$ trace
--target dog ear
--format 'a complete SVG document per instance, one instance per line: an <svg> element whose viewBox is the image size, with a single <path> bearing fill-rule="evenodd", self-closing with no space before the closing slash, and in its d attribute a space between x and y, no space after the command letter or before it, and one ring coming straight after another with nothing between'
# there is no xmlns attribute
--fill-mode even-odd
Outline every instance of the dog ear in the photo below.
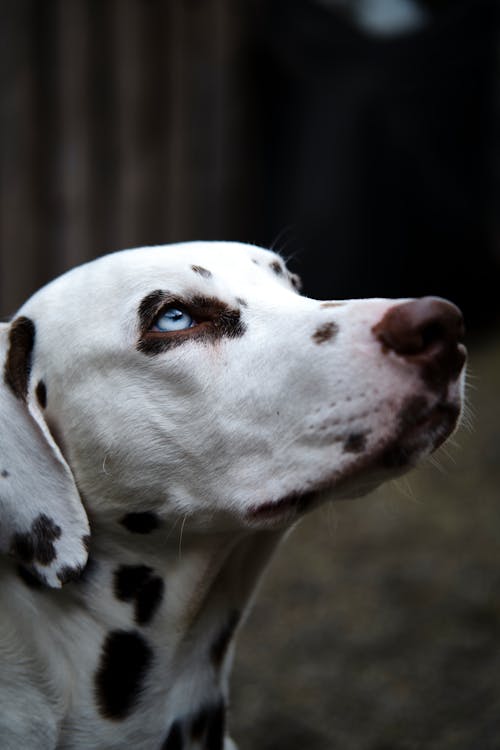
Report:
<svg viewBox="0 0 500 750"><path fill-rule="evenodd" d="M35 325L29 318L19 317L10 324L0 324L0 553L6 553L13 556L48 586L58 589L65 582L78 576L87 562L89 534L88 520L71 471L49 431L36 400L29 397L29 380L35 335Z"/></svg>

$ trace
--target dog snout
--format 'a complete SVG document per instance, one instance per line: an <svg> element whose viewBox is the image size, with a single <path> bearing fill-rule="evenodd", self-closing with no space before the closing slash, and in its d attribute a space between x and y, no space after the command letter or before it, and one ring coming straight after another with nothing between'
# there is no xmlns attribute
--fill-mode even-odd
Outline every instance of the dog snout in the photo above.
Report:
<svg viewBox="0 0 500 750"><path fill-rule="evenodd" d="M388 310L380 321L372 329L375 336L381 343L384 351L391 351L415 364L422 366L422 374L429 385L440 386L458 377L466 360L466 350L462 344L465 332L463 316L459 308L446 300L436 297L424 297L395 305Z"/></svg>

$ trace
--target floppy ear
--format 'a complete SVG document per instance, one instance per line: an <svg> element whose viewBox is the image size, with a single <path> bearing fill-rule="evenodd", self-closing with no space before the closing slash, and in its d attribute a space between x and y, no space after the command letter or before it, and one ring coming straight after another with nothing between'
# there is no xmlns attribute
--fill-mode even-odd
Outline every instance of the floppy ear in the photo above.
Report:
<svg viewBox="0 0 500 750"><path fill-rule="evenodd" d="M78 576L86 563L89 537L89 524L72 473L49 432L38 405L28 395L32 353L35 337L35 326L29 318L21 317L9 324L0 324L0 552L12 555L48 586L58 588L67 581Z"/></svg>

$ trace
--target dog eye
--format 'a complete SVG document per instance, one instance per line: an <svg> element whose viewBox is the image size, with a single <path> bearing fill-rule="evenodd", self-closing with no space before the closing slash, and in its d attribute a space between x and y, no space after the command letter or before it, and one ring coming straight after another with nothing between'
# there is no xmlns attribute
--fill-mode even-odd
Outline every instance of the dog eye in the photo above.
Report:
<svg viewBox="0 0 500 750"><path fill-rule="evenodd" d="M163 332L178 331L187 329L192 327L196 324L192 317L186 312L175 307L171 307L163 310L162 312L154 322L151 330L156 331Z"/></svg>

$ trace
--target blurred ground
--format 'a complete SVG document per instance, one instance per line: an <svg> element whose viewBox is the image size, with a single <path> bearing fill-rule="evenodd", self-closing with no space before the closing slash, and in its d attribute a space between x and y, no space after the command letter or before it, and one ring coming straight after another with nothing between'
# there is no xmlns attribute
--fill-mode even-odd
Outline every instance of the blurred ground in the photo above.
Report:
<svg viewBox="0 0 500 750"><path fill-rule="evenodd" d="M241 750L417 750L498 750L500 746L500 479L500 337L499 333L471 349L468 400L474 414L472 431L462 428L451 445L437 453L440 469L430 462L408 476L364 499L320 509L302 522L278 553L262 587L252 613L239 638L233 679L230 727Z"/></svg>

